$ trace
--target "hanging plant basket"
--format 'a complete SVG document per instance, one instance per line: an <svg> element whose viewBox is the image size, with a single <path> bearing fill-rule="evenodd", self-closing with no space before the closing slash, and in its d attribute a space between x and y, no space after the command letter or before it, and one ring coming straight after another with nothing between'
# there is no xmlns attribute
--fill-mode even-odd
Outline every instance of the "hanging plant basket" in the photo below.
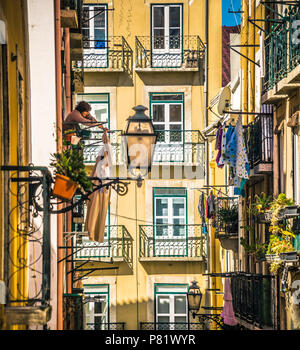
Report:
<svg viewBox="0 0 300 350"><path fill-rule="evenodd" d="M271 220L271 213L268 211L264 212L260 212L257 217L258 221L258 223L260 223L265 224L270 222Z"/></svg>
<svg viewBox="0 0 300 350"><path fill-rule="evenodd" d="M78 186L79 185L75 182L74 182L69 178L65 176L60 174L56 174L55 184L52 193L57 198L70 201L73 197Z"/></svg>

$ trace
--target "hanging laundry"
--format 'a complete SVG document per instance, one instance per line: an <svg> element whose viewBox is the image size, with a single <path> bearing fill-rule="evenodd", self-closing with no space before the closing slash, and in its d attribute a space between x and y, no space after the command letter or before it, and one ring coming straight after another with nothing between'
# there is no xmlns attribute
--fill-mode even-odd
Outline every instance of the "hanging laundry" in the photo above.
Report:
<svg viewBox="0 0 300 350"><path fill-rule="evenodd" d="M208 198L207 199L207 218L209 219L213 217L215 213L215 195L214 197L212 190Z"/></svg>
<svg viewBox="0 0 300 350"><path fill-rule="evenodd" d="M221 125L220 125L217 132L216 141L216 145L218 152L216 157L216 161L217 165L219 168L223 168L224 164L225 163L220 163L220 160L222 152L222 145L223 133L223 129Z"/></svg>
<svg viewBox="0 0 300 350"><path fill-rule="evenodd" d="M205 221L205 198L204 193L202 193L199 198L198 206L198 210L203 224Z"/></svg>
<svg viewBox="0 0 300 350"><path fill-rule="evenodd" d="M234 193L238 195L245 195L243 190L246 182L249 178L250 171L250 167L243 133L242 120L240 115L235 128L236 140L236 165L234 183L235 186Z"/></svg>
<svg viewBox="0 0 300 350"><path fill-rule="evenodd" d="M87 207L87 214L85 224L85 230L88 232L90 240L95 241L101 243L104 241L105 227L106 217L108 209L110 198L110 189L104 187L99 190L92 193L88 202ZM105 131L102 138L104 144L99 153L96 159L95 165L92 171L91 176L103 179L110 177L110 171L112 164L112 150L110 142L108 136ZM94 184L98 185L99 181L95 179ZM108 181L106 180L102 180L102 185Z"/></svg>

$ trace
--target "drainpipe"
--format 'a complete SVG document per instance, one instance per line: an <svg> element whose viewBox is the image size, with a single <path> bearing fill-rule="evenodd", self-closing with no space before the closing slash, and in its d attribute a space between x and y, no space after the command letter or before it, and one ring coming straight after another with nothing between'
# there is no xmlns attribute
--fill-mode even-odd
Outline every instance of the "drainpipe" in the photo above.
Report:
<svg viewBox="0 0 300 350"><path fill-rule="evenodd" d="M70 48L70 28L64 28L64 46L66 66L65 82L66 104L66 114L69 114L71 111L71 71ZM71 274L72 268L72 262L66 262L66 289L67 293L72 294L72 272ZM65 216L66 220L66 231L71 233L72 229L72 212L68 211ZM67 250L66 256L70 256L72 253L72 243L70 239L67 239L66 246L71 248Z"/></svg>
<svg viewBox="0 0 300 350"><path fill-rule="evenodd" d="M57 137L57 152L60 152L62 149L62 88L61 90L62 83L61 60L61 25L60 0L54 0L55 8L55 51L56 73L56 123L57 129L56 133ZM57 267L57 330L63 330L63 264L58 262ZM63 224L63 218L61 213L57 217L57 261L60 261L63 257L63 251L59 247L63 247L63 234L62 230ZM63 208L59 205L58 210Z"/></svg>

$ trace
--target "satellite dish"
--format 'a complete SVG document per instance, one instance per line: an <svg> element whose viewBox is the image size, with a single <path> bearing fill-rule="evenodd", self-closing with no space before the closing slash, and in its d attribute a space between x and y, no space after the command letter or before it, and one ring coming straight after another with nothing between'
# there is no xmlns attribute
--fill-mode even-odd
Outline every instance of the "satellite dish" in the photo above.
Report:
<svg viewBox="0 0 300 350"><path fill-rule="evenodd" d="M224 114L229 112L231 99L231 92L230 88L226 86L226 87L223 88L220 94L217 108L219 115L221 115L223 116Z"/></svg>

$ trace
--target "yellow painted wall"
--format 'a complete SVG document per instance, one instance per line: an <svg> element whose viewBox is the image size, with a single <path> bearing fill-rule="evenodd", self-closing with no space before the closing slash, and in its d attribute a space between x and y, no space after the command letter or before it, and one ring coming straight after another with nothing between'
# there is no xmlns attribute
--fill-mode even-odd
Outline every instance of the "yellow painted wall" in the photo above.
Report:
<svg viewBox="0 0 300 350"><path fill-rule="evenodd" d="M200 192L191 188L199 188L204 185L204 178L197 180L145 180L141 188L136 187L135 183L130 183L128 195L117 198L117 224L125 225L133 239L133 267L130 272L120 265L117 272L104 272L105 277L100 278L93 274L85 283L105 282L110 277L115 278L116 288L116 311L116 322L126 322L126 329L137 329L140 322L154 322L154 306L153 302L154 294L153 283L182 283L189 284L194 278L198 281L204 295L205 285L205 270L203 262L189 262L179 259L173 261L139 262L139 225L152 223L152 187L187 187L188 204L188 223L200 224L200 217L197 208ZM134 71L132 82L126 86L125 82L129 83L125 76L120 73L113 73L89 72L85 73L85 93L110 93L110 123L115 125L117 130L124 129L128 117L133 114L132 107L141 104L149 108L149 92L185 92L185 122L191 126L185 129L194 130L203 130L205 126L204 113L204 88L202 76L204 72L204 64L199 72L151 72L143 73ZM109 3L108 9L115 9L108 12L108 36L124 36L133 51L133 62L135 62L135 36L150 36L150 4L183 3L183 35L199 35L204 43L205 37L205 0L190 1L186 0L167 0L163 2L159 0L116 0ZM222 2L218 0L209 1L210 15L209 19L210 43L209 60L210 64L209 75L209 100L216 96L221 87L222 69L221 48L221 12ZM94 1L84 2L106 4L107 1ZM112 199L113 207L116 199ZM114 216L110 217L115 223Z"/></svg>
<svg viewBox="0 0 300 350"><path fill-rule="evenodd" d="M26 18L25 7L25 2L16 0L2 0L0 7L0 17L6 24L7 53L8 57L8 76L9 116L3 116L9 118L10 124L9 144L10 150L10 165L17 165L18 159L18 154L17 149L20 148L19 157L19 165L23 165L28 164L28 131L27 122L28 118L27 111L28 102L27 87L27 66L25 30L25 22ZM11 230L9 238L13 240L11 246L11 256L13 264L10 264L10 272L11 278L10 283L11 299L15 298L20 299L26 295L26 272L23 268L19 270L14 264L19 265L18 259L22 258L26 258L26 244L24 244L24 240ZM15 230L19 220L19 213L15 210L9 221ZM1 248L0 255L1 265L0 279L3 279L3 251ZM17 203L15 196L10 196L10 208L15 207ZM1 246L3 246L4 232L3 224L1 221ZM22 110L19 107L19 97L21 97L23 102ZM23 77L18 84L18 73ZM18 89L22 84L22 92L20 92L18 97ZM16 60L12 60L12 55L17 56ZM16 194L16 184L12 189ZM3 203L1 203L1 212L3 212ZM1 151L1 165L3 155ZM2 196L1 201L6 200ZM16 252L22 246L19 253ZM22 131L19 129L23 124ZM2 189L3 183L0 184Z"/></svg>

